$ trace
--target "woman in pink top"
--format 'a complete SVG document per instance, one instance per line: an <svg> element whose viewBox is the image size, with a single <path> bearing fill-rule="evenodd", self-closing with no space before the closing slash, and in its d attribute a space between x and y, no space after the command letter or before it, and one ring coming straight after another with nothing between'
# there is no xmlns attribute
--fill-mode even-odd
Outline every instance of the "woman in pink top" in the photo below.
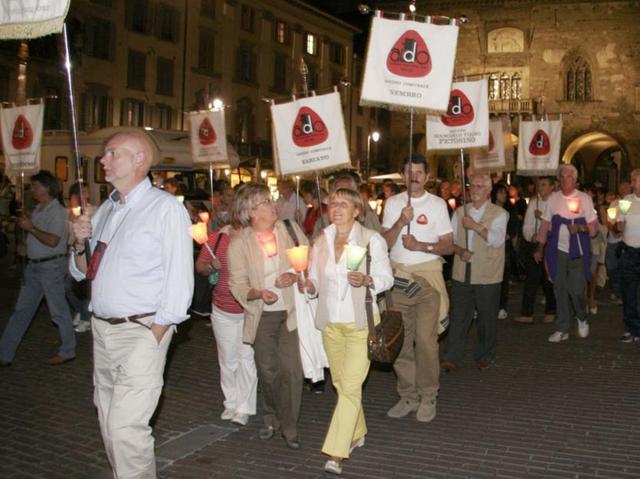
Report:
<svg viewBox="0 0 640 479"><path fill-rule="evenodd" d="M220 419L229 420L238 425L246 425L250 416L256 414L257 376L253 348L249 345L243 343L244 310L232 295L229 289L229 273L227 265L227 253L231 237L237 232L228 225L218 230L210 233L206 244L201 250L196 263L198 273L211 277L210 282L215 284L212 289L212 303L211 322L216 341L220 368L220 378L224 399L224 409Z"/></svg>

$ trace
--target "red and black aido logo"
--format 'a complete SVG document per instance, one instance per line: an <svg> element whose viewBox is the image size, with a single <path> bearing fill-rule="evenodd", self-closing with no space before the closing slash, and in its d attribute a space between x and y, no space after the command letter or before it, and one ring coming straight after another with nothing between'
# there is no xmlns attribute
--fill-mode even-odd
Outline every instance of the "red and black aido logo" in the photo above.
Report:
<svg viewBox="0 0 640 479"><path fill-rule="evenodd" d="M21 114L16 120L12 134L12 145L16 150L20 150L29 148L32 144L33 140L33 131L31 126L25 116Z"/></svg>
<svg viewBox="0 0 640 479"><path fill-rule="evenodd" d="M537 156L541 156L549 154L551 148L549 136L542 130L538 130L533 137L531 142L529 146L529 152L533 155Z"/></svg>
<svg viewBox="0 0 640 479"><path fill-rule="evenodd" d="M442 121L446 126L453 127L457 127L466 125L470 123L474 120L474 110L472 105L467 96L460 89L455 89L451 91L449 103L446 115L441 117Z"/></svg>
<svg viewBox="0 0 640 479"><path fill-rule="evenodd" d="M388 70L394 74L405 77L417 78L426 76L432 71L432 61L429 51L425 42L418 32L412 30L408 30L396 41L388 55L386 65Z"/></svg>
<svg viewBox="0 0 640 479"><path fill-rule="evenodd" d="M494 138L491 131L489 131L489 136L488 153L493 152L495 146L494 139Z"/></svg>
<svg viewBox="0 0 640 479"><path fill-rule="evenodd" d="M300 109L296 117L296 120L293 126L292 137L295 144L300 147L311 147L322 143L328 139L328 132L325 124L318 114L310 108L305 106Z"/></svg>
<svg viewBox="0 0 640 479"><path fill-rule="evenodd" d="M198 131L198 135L199 141L201 145L206 146L214 144L217 140L217 136L214 128L209 119L205 117L201 123Z"/></svg>

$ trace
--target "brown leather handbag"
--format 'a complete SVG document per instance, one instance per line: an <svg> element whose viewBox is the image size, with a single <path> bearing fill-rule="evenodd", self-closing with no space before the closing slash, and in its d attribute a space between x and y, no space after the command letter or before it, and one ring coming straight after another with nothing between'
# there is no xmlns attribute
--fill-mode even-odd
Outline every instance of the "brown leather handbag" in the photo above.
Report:
<svg viewBox="0 0 640 479"><path fill-rule="evenodd" d="M392 364L397 357L402 347L404 339L404 329L402 316L401 312L393 309L391 295L388 289L384 294L384 300L386 307L380 309L381 316L378 325L374 325L373 304L373 298L369 287L366 288L365 305L369 332L368 341L368 356L371 361ZM370 266L371 258L367 247L366 266L366 271L368 276L370 273Z"/></svg>

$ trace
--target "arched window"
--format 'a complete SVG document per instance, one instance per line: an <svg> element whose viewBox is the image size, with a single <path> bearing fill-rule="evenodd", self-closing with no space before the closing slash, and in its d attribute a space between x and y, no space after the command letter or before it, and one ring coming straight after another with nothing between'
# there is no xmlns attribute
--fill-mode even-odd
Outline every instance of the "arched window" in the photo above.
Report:
<svg viewBox="0 0 640 479"><path fill-rule="evenodd" d="M500 80L500 99L507 100L511 99L511 78L506 72L501 75Z"/></svg>
<svg viewBox="0 0 640 479"><path fill-rule="evenodd" d="M522 95L522 79L519 73L515 73L511 79L511 99L521 99Z"/></svg>
<svg viewBox="0 0 640 479"><path fill-rule="evenodd" d="M496 73L492 73L489 77L489 100L496 100L500 99L500 92L499 75Z"/></svg>
<svg viewBox="0 0 640 479"><path fill-rule="evenodd" d="M570 101L590 101L593 99L592 78L592 73L590 65L583 57L578 55L570 62L566 74L566 93L565 98Z"/></svg>

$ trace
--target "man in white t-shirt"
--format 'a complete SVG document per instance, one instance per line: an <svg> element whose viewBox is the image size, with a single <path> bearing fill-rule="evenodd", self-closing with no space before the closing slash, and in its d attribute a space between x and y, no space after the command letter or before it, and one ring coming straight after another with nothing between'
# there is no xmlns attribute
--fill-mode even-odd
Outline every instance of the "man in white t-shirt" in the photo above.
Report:
<svg viewBox="0 0 640 479"><path fill-rule="evenodd" d="M558 169L558 177L561 189L550 196L542 216L542 223L537 238L539 243L535 255L536 261L541 262L544 250L545 265L550 279L553 283L557 307L557 330L547 339L554 344L567 339L572 317L576 317L578 324L578 336L585 339L589 334L589 325L586 318L586 307L585 290L586 284L591 278L591 249L590 238L599 233L599 224L592 200L586 193L577 190L577 170L572 164L562 164Z"/></svg>
<svg viewBox="0 0 640 479"><path fill-rule="evenodd" d="M623 343L640 342L640 315L638 311L638 289L640 285L640 169L634 169L631 173L631 185L633 189L633 193L626 196L622 199L630 203L629 209L623 215L619 203L615 230L622 232L622 254L620 262L620 267L623 307L623 315L625 331L621 339Z"/></svg>
<svg viewBox="0 0 640 479"><path fill-rule="evenodd" d="M452 254L452 231L445 201L424 190L428 177L427 161L422 156L413 156L405 166L405 176L408 181L407 191L387 198L381 231L390 249L390 256L396 279L396 284L392 292L394 307L403 313L405 332L403 347L393 366L398 377L397 388L401 400L387 412L388 417L401 418L415 411L417 420L424 422L430 422L436 415L436 399L439 387L439 362L438 327L448 314L449 301L442 273L442 255Z"/></svg>

